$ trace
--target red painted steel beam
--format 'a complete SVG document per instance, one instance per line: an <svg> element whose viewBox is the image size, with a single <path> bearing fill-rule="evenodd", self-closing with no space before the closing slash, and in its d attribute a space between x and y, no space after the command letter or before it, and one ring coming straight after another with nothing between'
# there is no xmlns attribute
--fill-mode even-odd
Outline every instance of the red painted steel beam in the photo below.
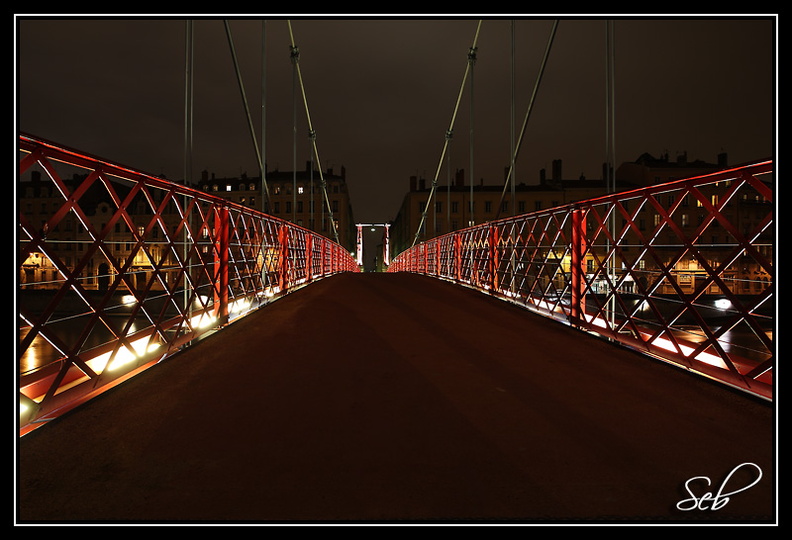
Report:
<svg viewBox="0 0 792 540"><path fill-rule="evenodd" d="M773 219L771 208L746 230L725 213L726 205L742 203L736 199L743 188L772 203L774 189L762 177L773 172L773 161L766 160L709 174L603 196L552 209L471 227L432 240L433 256L449 260L447 276L491 293L500 276L498 258L513 257L521 269L511 268L511 281L520 280L518 291L509 291L509 297L541 310L548 315L655 355L771 399L772 393L773 341L760 323L769 317L756 311L774 297L772 255L766 255L760 243L771 230ZM754 364L726 351L719 340L738 323L749 326L770 358ZM728 271L743 258L749 258L768 279L749 299L741 295ZM702 313L700 303L713 285L733 304L728 319L711 324ZM493 230L507 224L520 228L520 244L493 251ZM389 271L422 271L415 263L427 249L420 244L396 257ZM695 282L692 292L678 282L679 265L692 257L703 277ZM687 211L683 201L690 198L706 213L705 219L690 228L679 223L678 217ZM683 316L690 317L704 339L692 344L674 334ZM717 259L710 259L710 229L715 226L727 239ZM652 209L658 217L650 230L645 234L640 210ZM663 286L670 288L672 310L668 314L658 308ZM708 366L701 358L712 353L722 361L723 367ZM638 315L641 303L628 304L636 298L648 306L649 319ZM722 182L718 199L711 198L709 191ZM570 283L564 285L566 260L568 254ZM609 221L615 216L624 221L612 230ZM674 194L667 205L660 203L665 194ZM596 293L601 285L606 287L598 299ZM569 295L569 307L562 296Z"/></svg>
<svg viewBox="0 0 792 540"><path fill-rule="evenodd" d="M44 338L56 347L61 359L20 376L20 392L26 402L35 403L36 408L24 422L49 419L137 371L191 343L198 336L210 330L192 321L204 315L215 315L221 322L217 329L228 321L232 300L243 300L268 293L274 277L284 295L296 281L295 271L304 270L308 281L313 275L315 245L320 245L321 278L339 271L359 271L348 251L312 232L263 213L186 186L180 185L24 133L19 138L19 177L36 166L43 170L42 185L48 183L60 201L45 218L43 228L33 224L20 207L20 267L32 252L41 253L59 276L49 282L58 285L40 306L19 305L20 324L29 329L19 343L20 360L37 338ZM67 293L79 295L87 313L78 314L84 325L65 343L52 329L53 322L62 319ZM63 237L47 236L71 217L82 227L81 236L73 240L81 250L66 257L59 247ZM146 353L121 370L110 372L107 368L116 354L130 350L140 338L144 346L162 342L156 353ZM96 257L108 268L106 291L87 295L85 274ZM112 212L94 227L88 193L95 191L107 199ZM122 315L112 303L113 294L128 290L136 303ZM85 170L87 174L73 185L59 175L60 164ZM102 344L88 348L87 340L97 328L107 327L109 333ZM305 265L291 263L291 242L305 251ZM112 238L117 226L128 236L123 254ZM87 363L96 356L112 355L100 372ZM139 256L146 260L145 275L135 267L134 259ZM145 327L135 330L137 315ZM142 203L145 214L139 214L136 205ZM20 432L29 431L31 423L24 425ZM200 299L201 295L209 295L209 301Z"/></svg>

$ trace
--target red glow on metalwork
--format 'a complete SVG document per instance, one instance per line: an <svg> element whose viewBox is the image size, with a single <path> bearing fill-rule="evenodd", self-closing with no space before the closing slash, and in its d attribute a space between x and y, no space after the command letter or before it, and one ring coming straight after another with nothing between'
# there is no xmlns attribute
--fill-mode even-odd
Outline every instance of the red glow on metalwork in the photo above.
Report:
<svg viewBox="0 0 792 540"><path fill-rule="evenodd" d="M19 216L19 290L20 424L22 433L171 355L205 333L214 330L296 288L339 272L359 271L347 249L308 230L250 208L24 134L20 138L20 175L31 174L31 178L19 184L23 202Z"/></svg>
<svg viewBox="0 0 792 540"><path fill-rule="evenodd" d="M775 315L770 301L774 295L772 186L768 179L773 171L773 161L760 162L654 186L622 192L459 230L418 244L395 258L388 270L423 273L469 286L721 381L771 400L774 353L772 333L767 331ZM735 328L746 334L746 338L726 338ZM693 222L692 209L697 209L698 222Z"/></svg>

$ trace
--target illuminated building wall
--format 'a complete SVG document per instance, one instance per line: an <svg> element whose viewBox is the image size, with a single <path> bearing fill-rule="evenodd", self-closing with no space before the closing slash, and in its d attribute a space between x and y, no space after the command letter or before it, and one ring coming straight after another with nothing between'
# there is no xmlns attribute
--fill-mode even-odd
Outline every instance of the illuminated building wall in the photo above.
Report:
<svg viewBox="0 0 792 540"><path fill-rule="evenodd" d="M465 185L463 171L458 171L454 183L438 185L417 242L496 219L504 185L485 185L483 181L473 187L473 213L471 219L470 208L471 192L469 184ZM512 216L512 204L517 215L606 195L605 181L600 179L563 180L560 161L556 160L550 178L541 171L539 184L520 183L516 186L515 201L511 202L511 191L507 188L499 218ZM728 168L725 154L718 155L718 162L688 161L684 154L675 161L643 154L634 162L622 164L615 173L618 192L714 172ZM727 253L733 249L735 239L717 219L698 234L696 243L700 256L685 255L671 266L671 272L683 293L692 293L706 277L705 263L716 269ZM394 257L412 245L430 192L431 183L413 176L398 215L391 227L391 256ZM756 193L746 191L739 194L724 206L721 213L742 234L747 236L758 227L767 214L770 202ZM648 236L663 219L653 206L637 200L623 202L624 210L633 216L634 225L623 238L621 251L628 257L634 255L638 260L643 250L640 235ZM753 256L743 255L725 270L721 276L736 294L757 294L769 285L771 278ZM686 237L693 237L710 214L702 202L688 195L677 201L681 194L671 192L658 196L657 201L666 209L680 203L673 215L674 222ZM668 266L679 252L680 237L667 225L653 241L654 251ZM759 253L772 261L774 239L771 227L755 240ZM708 201L716 205L729 188L728 181L701 188ZM650 277L659 274L655 262L650 256L639 259L636 266ZM658 293L674 293L673 286L665 281ZM717 295L721 292L717 284L711 283L705 293ZM615 225L621 231L629 222L620 214ZM771 184L773 179L762 179Z"/></svg>
<svg viewBox="0 0 792 540"><path fill-rule="evenodd" d="M349 192L343 166L340 175L334 174L333 169L329 169L320 176L319 171L313 169L309 161L304 171L267 171L266 179L270 197L264 210L269 214L333 239L333 232L327 207L321 185L322 178L326 182L327 195L338 234L340 244L352 252L355 248L356 232ZM204 170L198 189L246 206L262 210L262 198L260 177L249 177L245 174L236 178L217 178Z"/></svg>
<svg viewBox="0 0 792 540"><path fill-rule="evenodd" d="M552 175L548 177L541 169L538 184L518 183L515 187L515 200L511 201L511 187L507 188L501 204L503 184L487 185L483 179L473 186L471 215L471 193L470 184L465 184L464 170L457 170L453 184L449 186L447 182L436 187L435 194L418 238L419 242L451 232L499 218L504 218L547 209L577 201L606 194L605 180L580 178L573 180L563 180L561 160L554 160ZM431 191L431 182L417 177L410 177L410 191L405 194L400 210L391 228L391 255L395 256L411 246L421 220L421 216ZM637 187L627 182L619 182L619 188Z"/></svg>
<svg viewBox="0 0 792 540"><path fill-rule="evenodd" d="M635 161L623 163L616 171L616 180L645 186L659 184L715 172L729 168L727 153L718 154L715 164L699 160L689 161L685 152L672 161L666 153L657 159L646 152ZM755 192L743 191L727 202L720 212L742 234L748 236L758 227L767 214L772 203ZM758 294L770 284L771 276L751 256L743 255L723 273L722 277L737 294ZM697 246L706 263L713 268L717 268L735 240L725 227L718 221L713 221L698 237ZM709 211L702 202L687 195L680 201L675 200L676 194L669 193L660 201L666 209L679 202L680 208L674 215L674 223L687 235L694 235L709 216ZM673 265L672 273L684 293L692 293L700 281L706 279L706 271L700 259L694 256L687 255ZM772 261L773 253L774 235L772 228L757 236L755 243L760 254ZM730 182L723 182L702 188L702 193L712 204L717 206L730 187ZM651 230L661 217L653 209L644 206L638 214L638 222L640 230ZM656 244L679 244L679 237L667 227ZM720 290L715 283L706 288L708 294L719 294ZM673 293L671 285L666 283L661 292ZM630 235L627 240L630 244L637 242L636 235ZM773 178L763 178L765 182L772 186ZM668 252L675 252L677 248L669 248ZM663 253L660 246L656 252Z"/></svg>
<svg viewBox="0 0 792 540"><path fill-rule="evenodd" d="M64 281L52 260L58 260L72 271L85 256L93 241L89 233L73 211L66 214L60 222L50 230L47 222L64 203L64 198L49 181L42 181L39 171L34 171L29 178L21 180L18 186L18 211L31 223L39 227L51 258L41 250L33 251L21 265L19 281L22 290L45 289L59 289ZM135 250L136 238L125 221L117 220L103 241L110 255L120 267L130 262L131 288L142 288L151 276L153 265L162 261L165 279L171 274L166 269L175 267L170 252L164 248L165 241L162 229L155 226L146 236L148 255L142 250ZM80 199L78 204L95 231L103 230L114 214L115 208L106 190L90 188ZM107 289L115 274L113 264L100 250L96 250L87 261L78 279L83 289L103 291ZM149 203L141 196L127 208L137 233L142 234L152 215ZM173 231L179 218L175 208L169 206L163 214L164 224ZM85 179L83 174L64 179L67 189L74 190ZM163 289L161 283L154 283L153 290ZM155 199L162 196L155 191L151 194ZM121 287L118 292L126 292L127 288Z"/></svg>

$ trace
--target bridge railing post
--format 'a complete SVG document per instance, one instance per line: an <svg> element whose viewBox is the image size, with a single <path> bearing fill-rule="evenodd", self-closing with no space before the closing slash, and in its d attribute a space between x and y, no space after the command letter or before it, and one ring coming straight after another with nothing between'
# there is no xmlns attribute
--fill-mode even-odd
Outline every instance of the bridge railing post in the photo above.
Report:
<svg viewBox="0 0 792 540"><path fill-rule="evenodd" d="M442 260L443 244L441 240L436 239L434 240L435 250L435 276L442 276Z"/></svg>
<svg viewBox="0 0 792 540"><path fill-rule="evenodd" d="M497 225L489 226L488 245L489 243L488 262L488 280L492 290L495 291L499 288L499 282L497 273L499 269L499 255L498 251L499 237L499 231Z"/></svg>
<svg viewBox="0 0 792 540"><path fill-rule="evenodd" d="M215 283L214 287L215 307L215 315L221 325L227 323L228 319L228 306L229 294L228 290L229 278L229 214L227 206L221 206L216 210L215 217Z"/></svg>
<svg viewBox="0 0 792 540"><path fill-rule="evenodd" d="M282 293L288 285L289 247L289 231L287 226L284 224L280 226L278 233L278 278L279 288Z"/></svg>
<svg viewBox="0 0 792 540"><path fill-rule="evenodd" d="M320 264L322 277L326 277L328 273L326 268L327 260L326 262L327 250L327 244L325 238L321 236L320 240L321 244L321 260Z"/></svg>
<svg viewBox="0 0 792 540"><path fill-rule="evenodd" d="M586 243L586 217L584 211L578 208L572 211L571 254L571 266L570 270L571 274L571 322L576 325L582 324L585 313L585 271L584 267Z"/></svg>
<svg viewBox="0 0 792 540"><path fill-rule="evenodd" d="M306 282L310 282L313 277L313 238L312 234L306 234L305 259L305 276Z"/></svg>
<svg viewBox="0 0 792 540"><path fill-rule="evenodd" d="M460 282L462 270L461 271L462 259L462 240L460 232L454 232L454 278L456 282Z"/></svg>

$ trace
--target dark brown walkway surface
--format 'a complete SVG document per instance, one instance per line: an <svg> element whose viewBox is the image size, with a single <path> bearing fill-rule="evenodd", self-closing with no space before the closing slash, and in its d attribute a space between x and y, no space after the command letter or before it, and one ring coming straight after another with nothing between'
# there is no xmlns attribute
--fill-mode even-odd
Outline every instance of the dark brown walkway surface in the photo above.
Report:
<svg viewBox="0 0 792 540"><path fill-rule="evenodd" d="M303 523L312 522L559 523L599 522L632 523L775 521L774 419L772 406L475 292L424 277L402 274L344 274L313 284L232 325L198 345L20 440L18 451L18 523L56 522ZM684 483L693 477L710 477L689 483L697 496L716 491L731 470L745 463L758 464L763 474L757 485L733 495L721 509L680 512L676 503L690 498ZM745 465L727 482L724 494L743 488L756 478Z"/></svg>

